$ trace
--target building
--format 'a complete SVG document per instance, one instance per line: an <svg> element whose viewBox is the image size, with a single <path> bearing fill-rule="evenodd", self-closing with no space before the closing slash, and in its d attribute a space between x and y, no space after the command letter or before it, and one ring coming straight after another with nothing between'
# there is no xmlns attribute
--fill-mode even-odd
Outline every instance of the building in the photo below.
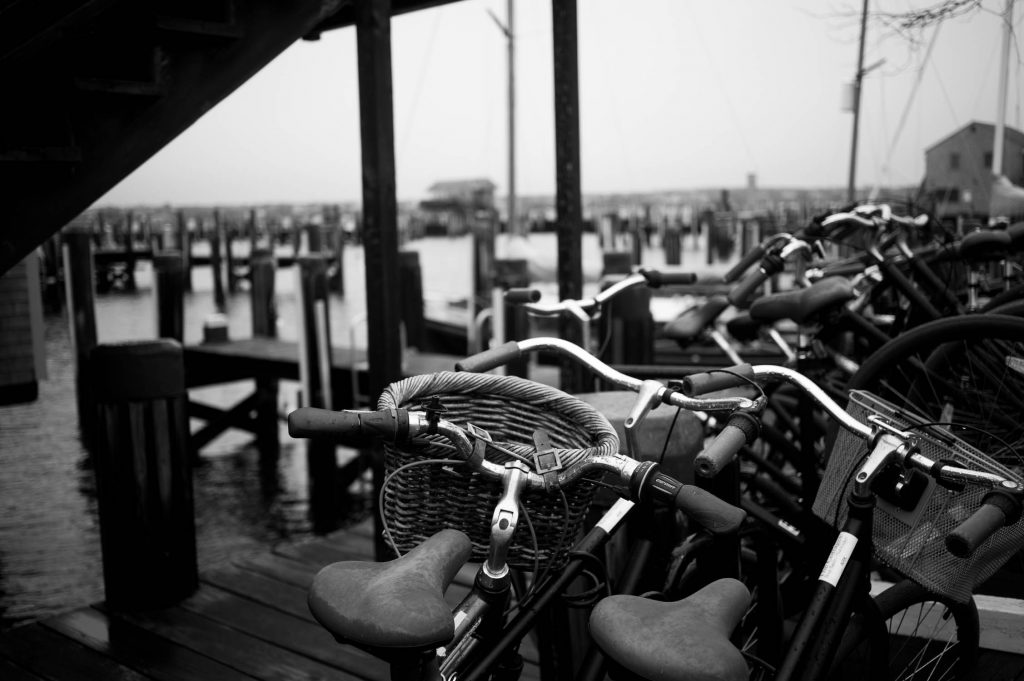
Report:
<svg viewBox="0 0 1024 681"><path fill-rule="evenodd" d="M420 202L419 209L426 214L426 233L461 234L468 230L482 215L491 216L495 215L495 184L487 179L460 180L436 182L429 188L430 198Z"/></svg>
<svg viewBox="0 0 1024 681"><path fill-rule="evenodd" d="M933 205L933 212L940 217L988 217L993 179L992 169L995 125L973 121L925 150L926 174L923 186L924 198ZM1006 126L1003 153L1003 175L1016 186L1024 185L1024 133Z"/></svg>

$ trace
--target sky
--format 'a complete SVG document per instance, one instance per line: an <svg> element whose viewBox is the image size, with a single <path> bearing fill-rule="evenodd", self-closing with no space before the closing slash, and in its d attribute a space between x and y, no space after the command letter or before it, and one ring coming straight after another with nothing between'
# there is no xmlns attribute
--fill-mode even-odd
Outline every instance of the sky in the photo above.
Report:
<svg viewBox="0 0 1024 681"><path fill-rule="evenodd" d="M577 0L582 184L585 194L744 186L751 172L762 187L844 187L848 181L853 114L842 110L843 90L856 74L860 2L801 0ZM99 200L96 205L357 202L362 194L355 28L326 32L320 41L298 41ZM393 97L398 199L421 200L435 181L487 177L508 192L506 41L490 13L505 21L506 0L466 0L399 16L392 20ZM928 57L934 29L925 30L914 44L873 20L868 27L865 67L886 60L864 77L857 179L858 187L917 185L924 175L924 150L971 120L996 121L1002 0L987 0L981 10L942 23ZM554 194L555 184L551 1L515 0L516 68L516 183L518 195ZM1021 128L1021 53L1015 34L1011 49L1007 124ZM872 11L897 11L934 4L939 0L871 0ZM1017 8L1014 24L1020 30L1024 8Z"/></svg>

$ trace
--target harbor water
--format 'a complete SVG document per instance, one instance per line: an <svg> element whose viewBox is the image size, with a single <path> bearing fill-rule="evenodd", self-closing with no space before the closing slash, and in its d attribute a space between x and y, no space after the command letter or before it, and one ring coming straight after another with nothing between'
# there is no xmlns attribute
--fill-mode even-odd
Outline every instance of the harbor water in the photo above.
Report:
<svg viewBox="0 0 1024 681"><path fill-rule="evenodd" d="M74 394L74 362L66 316L58 314L44 318L48 378L40 383L36 402L0 408L0 626L6 628L102 600L103 592L95 487L88 457L79 442ZM261 482L257 453L246 434L230 430L205 448L194 474L198 559L202 570L240 553L257 551L278 542L309 535L304 448L281 431L282 449L275 483ZM450 301L467 297L471 284L468 237L416 239L405 247L419 251L427 313L457 314L457 308L444 312ZM101 343L154 338L156 325L151 271L147 262L137 267L137 292L112 292L96 297L98 336ZM344 253L345 297L333 296L330 311L333 344L366 347L363 249L349 246ZM210 269L197 267L193 272L194 292L185 295L186 344L201 340L203 319L215 310ZM529 257L538 270L553 271L556 246L554 234L533 234L525 245L498 240L498 257ZM278 271L276 297L279 337L296 339L295 271L283 268ZM189 391L191 398L225 408L251 392L251 381ZM230 337L242 338L250 336L249 293L242 291L229 297L227 307ZM594 234L584 238L584 268L588 290L595 290L602 259ZM296 405L296 385L283 384L278 412L284 414ZM704 269L702 249L684 249L683 265ZM660 250L648 249L643 263L654 267L664 262ZM552 282L541 287L547 300L558 291ZM383 286L396 286L396 282L379 282Z"/></svg>

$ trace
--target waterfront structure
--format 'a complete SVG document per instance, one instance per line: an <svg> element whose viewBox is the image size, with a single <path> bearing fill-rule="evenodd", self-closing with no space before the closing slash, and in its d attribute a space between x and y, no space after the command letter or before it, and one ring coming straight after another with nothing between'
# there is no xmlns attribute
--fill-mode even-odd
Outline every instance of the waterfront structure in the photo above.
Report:
<svg viewBox="0 0 1024 681"><path fill-rule="evenodd" d="M967 217L988 217L993 185L993 168L995 125L977 121L972 121L926 149L926 174L923 184L923 196L933 204L935 215L944 218ZM1006 126L1003 146L1002 175L1015 185L1024 186L1024 132Z"/></svg>

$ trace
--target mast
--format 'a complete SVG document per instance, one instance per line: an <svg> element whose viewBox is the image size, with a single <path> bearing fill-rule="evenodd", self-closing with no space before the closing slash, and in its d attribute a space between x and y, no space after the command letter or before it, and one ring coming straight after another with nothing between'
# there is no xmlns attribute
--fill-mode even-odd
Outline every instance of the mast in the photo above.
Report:
<svg viewBox="0 0 1024 681"><path fill-rule="evenodd" d="M993 147L992 173L997 176L1002 175L1003 171L1003 163L1008 82L1008 65L1010 52L1011 34L1013 23L1013 0L1006 0L1004 10L1002 15L1003 23L997 113Z"/></svg>
<svg viewBox="0 0 1024 681"><path fill-rule="evenodd" d="M865 71L863 65L864 59L868 5L869 0L864 0L863 3L857 68L853 93L853 125L847 196L848 202L854 202L856 190L855 185L859 122L861 93L861 86Z"/></svg>
<svg viewBox="0 0 1024 681"><path fill-rule="evenodd" d="M508 203L507 209L509 234L514 234L518 233L516 206L515 161L515 84L514 53L514 25L513 0L507 0L507 39L508 61Z"/></svg>

